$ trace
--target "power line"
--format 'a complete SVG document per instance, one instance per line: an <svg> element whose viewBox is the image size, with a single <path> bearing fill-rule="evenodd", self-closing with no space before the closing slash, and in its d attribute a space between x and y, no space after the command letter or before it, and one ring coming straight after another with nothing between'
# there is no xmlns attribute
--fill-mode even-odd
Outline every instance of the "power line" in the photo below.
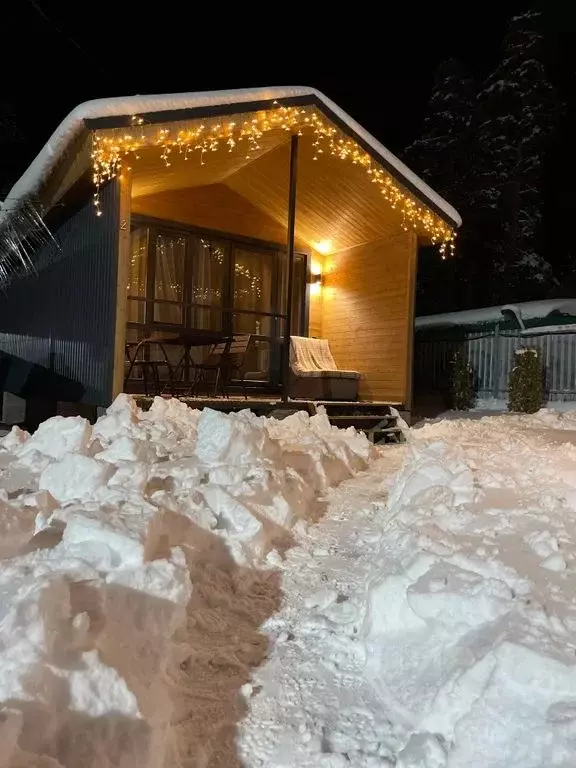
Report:
<svg viewBox="0 0 576 768"><path fill-rule="evenodd" d="M90 54L70 35L51 18L46 13L38 4L35 0L28 0L29 3L48 25L52 26L61 37L63 38L75 48L84 56L90 60L92 67L94 67L94 57ZM109 73L104 70L101 66L97 66L100 73L108 76Z"/></svg>

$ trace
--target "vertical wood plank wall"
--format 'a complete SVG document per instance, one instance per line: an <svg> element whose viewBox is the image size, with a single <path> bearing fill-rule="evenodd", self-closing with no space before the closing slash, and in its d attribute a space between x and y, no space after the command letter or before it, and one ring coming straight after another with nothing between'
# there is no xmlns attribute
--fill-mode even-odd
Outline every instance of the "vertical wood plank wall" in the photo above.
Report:
<svg viewBox="0 0 576 768"><path fill-rule="evenodd" d="M414 232L402 232L393 236L333 254L325 258L324 286L322 292L320 335L328 339L334 357L339 368L361 371L360 398L401 403L410 408L415 277L417 253L417 238ZM311 302L310 323L310 335L314 335L311 328L318 326L318 311Z"/></svg>
<svg viewBox="0 0 576 768"><path fill-rule="evenodd" d="M130 245L131 187L131 178L130 171L124 171L117 181L119 189L119 220L116 292L116 300L112 394L113 399L124 390L126 328L127 320L127 290L129 271Z"/></svg>

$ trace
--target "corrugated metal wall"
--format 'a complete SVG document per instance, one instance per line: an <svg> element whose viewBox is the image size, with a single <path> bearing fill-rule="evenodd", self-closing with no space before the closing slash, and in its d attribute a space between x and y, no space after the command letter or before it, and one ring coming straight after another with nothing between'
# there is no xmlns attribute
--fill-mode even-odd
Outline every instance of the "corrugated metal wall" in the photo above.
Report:
<svg viewBox="0 0 576 768"><path fill-rule="evenodd" d="M14 282L0 298L0 350L42 365L82 383L86 389L84 402L103 405L109 403L112 391L119 222L118 187L112 182L101 193L103 216L95 216L91 199L53 233L62 247L59 253L47 250L38 255L39 273Z"/></svg>
<svg viewBox="0 0 576 768"><path fill-rule="evenodd" d="M459 339L432 338L431 333L425 340L416 336L414 370L416 391L420 392L444 390L447 385L449 363L457 349L466 356L474 370L478 395L482 398L491 397L506 399L510 371L513 364L514 350L521 347L531 347L539 350L545 367L547 392L549 400L576 400L576 332L530 334L513 331L501 331L497 329L484 333L466 333Z"/></svg>

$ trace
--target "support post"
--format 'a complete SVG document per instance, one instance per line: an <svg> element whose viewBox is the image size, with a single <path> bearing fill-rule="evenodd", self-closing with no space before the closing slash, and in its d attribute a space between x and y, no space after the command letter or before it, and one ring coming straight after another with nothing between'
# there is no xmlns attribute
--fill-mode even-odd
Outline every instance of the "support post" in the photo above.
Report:
<svg viewBox="0 0 576 768"><path fill-rule="evenodd" d="M130 171L123 169L122 174L115 182L119 185L119 227L117 265L116 298L115 336L114 345L114 365L112 387L112 399L122 392L124 387L125 353L127 314L127 289L130 254L130 247L131 185L132 181Z"/></svg>
<svg viewBox="0 0 576 768"><path fill-rule="evenodd" d="M298 154L298 143L300 137L296 134L291 137L290 151L288 213L287 236L287 266L288 270L287 293L287 303L284 340L282 350L282 401L287 402L289 397L290 375L290 344L292 321L293 286L294 278L294 256L296 200Z"/></svg>

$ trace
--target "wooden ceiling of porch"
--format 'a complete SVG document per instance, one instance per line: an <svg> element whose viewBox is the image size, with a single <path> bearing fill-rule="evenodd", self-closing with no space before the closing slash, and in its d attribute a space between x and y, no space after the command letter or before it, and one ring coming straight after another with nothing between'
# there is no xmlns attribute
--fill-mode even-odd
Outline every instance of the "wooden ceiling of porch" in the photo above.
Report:
<svg viewBox="0 0 576 768"><path fill-rule="evenodd" d="M235 147L231 153L224 149L206 154L205 164L201 165L197 154L192 154L186 162L183 156L175 153L170 154L170 168L158 163L158 149L144 151L140 160L133 166L133 193L135 210L154 209L154 199L164 200L162 217L166 216L167 192L177 190L180 208L188 195L191 206L197 204L199 191L192 188L223 184L285 229L287 222L288 179L289 171L289 134L283 131L272 131L261 138L260 149L246 156L246 146ZM393 210L362 167L324 153L315 161L311 136L302 136L299 145L296 224L297 240L313 248L320 241L330 241L332 251L342 250L396 234L402 230L399 212Z"/></svg>

